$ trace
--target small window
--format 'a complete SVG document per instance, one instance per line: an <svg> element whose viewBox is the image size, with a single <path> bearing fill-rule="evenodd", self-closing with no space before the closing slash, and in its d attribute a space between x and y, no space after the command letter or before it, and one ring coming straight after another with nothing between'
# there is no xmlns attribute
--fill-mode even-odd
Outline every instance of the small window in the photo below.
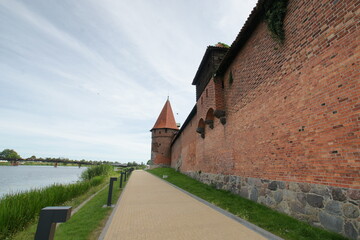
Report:
<svg viewBox="0 0 360 240"><path fill-rule="evenodd" d="M165 129L165 133L167 133L167 129Z"/></svg>
<svg viewBox="0 0 360 240"><path fill-rule="evenodd" d="M233 75L231 70L229 73L229 85L232 85L234 78L233 80Z"/></svg>
<svg viewBox="0 0 360 240"><path fill-rule="evenodd" d="M161 134L161 131L159 131L159 134Z"/></svg>

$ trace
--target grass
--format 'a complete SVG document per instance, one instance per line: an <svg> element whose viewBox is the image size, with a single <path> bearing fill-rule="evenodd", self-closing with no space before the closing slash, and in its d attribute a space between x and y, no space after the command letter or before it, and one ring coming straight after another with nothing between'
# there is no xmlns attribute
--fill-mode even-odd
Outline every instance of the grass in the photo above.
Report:
<svg viewBox="0 0 360 240"><path fill-rule="evenodd" d="M61 224L56 231L55 236L55 240L85 240L98 239L105 224L108 217L113 209L114 208L103 207L107 201L108 192L108 188L105 188L86 204L65 223ZM121 192L119 188L118 182L115 182L113 189L112 203L115 204Z"/></svg>
<svg viewBox="0 0 360 240"><path fill-rule="evenodd" d="M89 168L83 172L85 180L74 184L55 184L46 188L34 189L29 191L6 195L0 199L0 239L6 239L18 232L23 230L38 217L41 209L47 206L59 206L72 199L82 195L89 191L93 187L97 186L104 182L106 176L112 173L113 167L109 166L100 165Z"/></svg>
<svg viewBox="0 0 360 240"><path fill-rule="evenodd" d="M9 238L9 239L16 240L25 240L29 239L29 240L34 238L38 222L38 217L35 217L33 221L29 223L29 224L24 230L17 233ZM77 207L88 198L92 195L97 192L106 185L108 184L104 182L104 183L97 186L93 187L88 191L84 194L71 200L64 203L63 206L72 206L74 210Z"/></svg>
<svg viewBox="0 0 360 240"><path fill-rule="evenodd" d="M89 167L84 171L83 171L81 175L81 179L85 180L89 180L97 176L102 176L111 174L113 170L113 166L104 164L102 165L98 165Z"/></svg>
<svg viewBox="0 0 360 240"><path fill-rule="evenodd" d="M326 230L314 227L304 222L295 219L289 216L273 210L267 207L236 195L224 190L219 190L195 180L170 168L158 168L147 171L161 177L164 175L169 175L165 180L213 204L270 232L285 239L294 240L321 240L325 239L330 240L345 240L346 238L338 234L326 231Z"/></svg>
<svg viewBox="0 0 360 240"><path fill-rule="evenodd" d="M103 208L101 207L107 203L108 183L107 182L89 190L88 192L63 204L65 206L72 206L74 209L92 195L97 192L99 193L88 202L76 213L69 219L69 221L60 225L55 232L55 240L68 239L81 239L94 240L98 238L102 231L111 212L112 208ZM17 240L31 240L34 238L38 221L38 217L23 231L19 232L10 238L8 239ZM113 191L112 203L115 204L121 192L118 181L114 182ZM106 184L106 188L99 192ZM123 182L123 188L126 183Z"/></svg>
<svg viewBox="0 0 360 240"><path fill-rule="evenodd" d="M90 180L68 185L56 184L46 188L40 189L35 189L30 191L18 193L11 195L6 195L0 199L0 240L10 235L11 235L27 226L29 222L33 221L34 219L39 213L41 209L47 206L58 206L69 200L81 195L88 191L92 187L97 186L103 182L104 178L99 176Z"/></svg>

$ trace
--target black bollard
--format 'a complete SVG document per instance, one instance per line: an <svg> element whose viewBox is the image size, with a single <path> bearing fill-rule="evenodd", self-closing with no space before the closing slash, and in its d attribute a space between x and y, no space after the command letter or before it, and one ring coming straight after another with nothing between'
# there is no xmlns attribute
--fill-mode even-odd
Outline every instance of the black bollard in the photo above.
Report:
<svg viewBox="0 0 360 240"><path fill-rule="evenodd" d="M120 181L120 188L122 188L123 178L123 172L121 172L120 175L119 179Z"/></svg>
<svg viewBox="0 0 360 240"><path fill-rule="evenodd" d="M108 197L107 206L109 206L110 208L111 204L112 197L113 183L115 181L117 181L117 178L115 177L111 177L110 180L109 188Z"/></svg>
<svg viewBox="0 0 360 240"><path fill-rule="evenodd" d="M126 182L127 174L125 173L127 173L125 169L124 174L124 182Z"/></svg>
<svg viewBox="0 0 360 240"><path fill-rule="evenodd" d="M71 215L71 211L72 207L68 206L64 206L66 207L48 207L44 208L41 210L38 224L34 240L52 240L54 237L56 227L56 223L65 222L69 219Z"/></svg>

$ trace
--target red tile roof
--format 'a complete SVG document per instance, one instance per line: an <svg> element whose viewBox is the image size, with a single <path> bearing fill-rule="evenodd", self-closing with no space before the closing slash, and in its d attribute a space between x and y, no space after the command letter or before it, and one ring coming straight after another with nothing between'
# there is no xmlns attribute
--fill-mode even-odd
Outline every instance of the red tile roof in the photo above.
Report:
<svg viewBox="0 0 360 240"><path fill-rule="evenodd" d="M166 128L170 129L174 129L178 130L177 124L176 124L172 109L170 104L169 100L167 100L157 120L155 124L151 130L155 129Z"/></svg>

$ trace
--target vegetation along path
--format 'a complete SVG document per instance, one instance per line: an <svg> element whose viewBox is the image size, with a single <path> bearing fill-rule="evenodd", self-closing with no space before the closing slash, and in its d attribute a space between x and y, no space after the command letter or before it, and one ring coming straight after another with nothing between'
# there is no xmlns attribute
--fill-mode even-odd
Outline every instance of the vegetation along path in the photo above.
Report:
<svg viewBox="0 0 360 240"><path fill-rule="evenodd" d="M134 171L118 203L114 213L110 219L100 239L112 240L115 239L152 239L156 240L167 239L205 239L209 240L214 239L280 239L275 236L259 228L254 227L251 229L247 226L213 209L213 208L165 182L149 173L141 171Z"/></svg>
<svg viewBox="0 0 360 240"><path fill-rule="evenodd" d="M234 194L228 191L214 188L216 186L210 186L200 182L170 168L156 168L148 171L159 177L168 176L164 180L206 201L239 217L278 236L288 240L345 240L347 238L336 233L331 232L309 225L308 223L302 222L289 216L257 203Z"/></svg>

